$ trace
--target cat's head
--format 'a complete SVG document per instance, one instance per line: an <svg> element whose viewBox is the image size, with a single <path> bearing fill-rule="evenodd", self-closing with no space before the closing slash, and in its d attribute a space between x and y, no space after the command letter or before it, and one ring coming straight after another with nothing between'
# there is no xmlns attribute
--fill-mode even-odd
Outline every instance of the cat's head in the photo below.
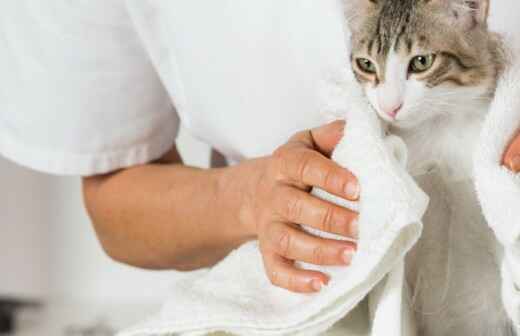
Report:
<svg viewBox="0 0 520 336"><path fill-rule="evenodd" d="M352 49L351 62L355 75L363 87L370 102L381 118L397 127L410 128L427 120L455 111L462 106L469 107L476 104L488 102L493 93L500 63L495 36L488 32L486 23L489 9L489 0L345 0L347 5L348 22L352 33Z"/></svg>

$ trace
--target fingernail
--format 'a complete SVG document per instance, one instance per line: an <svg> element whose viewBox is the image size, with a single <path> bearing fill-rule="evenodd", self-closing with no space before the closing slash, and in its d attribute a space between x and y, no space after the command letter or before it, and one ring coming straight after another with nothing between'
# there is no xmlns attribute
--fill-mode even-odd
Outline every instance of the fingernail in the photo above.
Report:
<svg viewBox="0 0 520 336"><path fill-rule="evenodd" d="M342 254L342 258L344 262L346 265L350 265L354 254L354 251L351 249L345 249Z"/></svg>
<svg viewBox="0 0 520 336"><path fill-rule="evenodd" d="M351 231L352 239L358 239L359 237L359 222L358 217L351 222Z"/></svg>
<svg viewBox="0 0 520 336"><path fill-rule="evenodd" d="M510 163L511 170L515 172L519 172L520 170L520 156L518 153L511 158Z"/></svg>
<svg viewBox="0 0 520 336"><path fill-rule="evenodd" d="M356 182L348 182L345 188L345 193L347 197L351 200L356 200L359 198L360 194L360 187L358 183Z"/></svg>
<svg viewBox="0 0 520 336"><path fill-rule="evenodd" d="M317 292L321 291L324 285L322 281L318 279L313 279L311 283L313 289Z"/></svg>

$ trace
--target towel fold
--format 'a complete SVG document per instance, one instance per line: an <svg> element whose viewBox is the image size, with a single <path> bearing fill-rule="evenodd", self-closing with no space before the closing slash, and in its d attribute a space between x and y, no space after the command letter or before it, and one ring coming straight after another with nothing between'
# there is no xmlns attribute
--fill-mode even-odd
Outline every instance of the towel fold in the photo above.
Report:
<svg viewBox="0 0 520 336"><path fill-rule="evenodd" d="M508 59L512 60L499 82L495 98L481 132L474 162L474 178L478 195L486 220L503 248L503 257L501 263L502 289L502 297L505 309L512 320L518 332L520 332L520 206L520 175L513 173L501 165L503 153L511 140L518 132L520 120L520 38L516 36L509 36L505 34L507 45L510 46Z"/></svg>
<svg viewBox="0 0 520 336"><path fill-rule="evenodd" d="M232 253L224 260L209 271L195 274L175 284L160 314L146 323L121 333L120 336L167 335L204 335L218 330L239 335L316 335L328 329L350 312L377 286L378 295L371 299L372 328L383 328L387 335L405 335L399 323L389 330L386 323L393 318L377 312L380 300L394 308L395 319L401 321L403 283L403 258L419 238L422 230L421 218L427 207L428 199L405 170L406 148L397 137L384 137L380 122L369 106L354 80L351 69L346 69L333 81L328 81L326 108L341 114L348 119L345 135L333 153L333 160L350 169L359 179L362 189L359 204L353 204L320 190L314 190L315 195L352 209L358 208L360 212L358 250L349 267L321 267L306 265L301 266L321 270L331 276L331 281L320 293L307 295L297 294L272 286L265 273L257 242L247 243Z"/></svg>
<svg viewBox="0 0 520 336"><path fill-rule="evenodd" d="M340 199L321 190L314 190L315 195L346 207L360 210L358 251L349 267L320 267L302 264L301 266L321 270L331 276L331 282L320 293L307 295L297 294L272 286L266 276L257 242L251 242L242 246L209 271L194 273L175 284L161 313L142 324L122 332L120 336L182 335L196 336L220 331L240 335L318 335L351 313L363 299L368 297L368 317L372 336L415 336L412 313L403 298L407 296L404 278L404 256L419 239L422 228L421 219L429 200L405 170L406 148L398 138L384 136L379 120L368 105L353 77L351 69L343 69L336 78L327 81L323 109L348 120L344 137L332 155L335 161L351 170L358 178L362 187L360 202L356 204ZM520 120L520 65L516 65L520 51L520 47L510 59L516 60L506 70L499 82L496 96L482 131L475 159L475 183L485 216L504 249L501 269L504 307L517 327L520 323L520 205L520 177L500 166L502 154L513 135L517 132ZM504 28L500 31L505 34L514 30ZM330 236L308 229L313 234Z"/></svg>

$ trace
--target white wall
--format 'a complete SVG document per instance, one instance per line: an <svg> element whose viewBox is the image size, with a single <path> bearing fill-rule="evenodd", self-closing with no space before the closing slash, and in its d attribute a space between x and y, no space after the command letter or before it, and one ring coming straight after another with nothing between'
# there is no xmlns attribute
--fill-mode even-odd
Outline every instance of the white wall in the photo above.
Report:
<svg viewBox="0 0 520 336"><path fill-rule="evenodd" d="M115 263L105 256L95 237L94 233L82 205L79 179L52 177L38 174L12 164L0 158L0 179L1 183L0 200L0 274L0 295L6 291L39 295L47 294L54 298L78 301L149 302L161 300L171 282L174 272L153 272L139 270ZM207 166L209 154L207 146L181 133L179 144L181 153L188 163L199 166Z"/></svg>
<svg viewBox="0 0 520 336"><path fill-rule="evenodd" d="M0 295L23 295L31 297L40 297L46 295L48 284L48 260L49 241L48 230L49 204L53 196L50 180L47 176L35 173L0 158L0 291Z"/></svg>

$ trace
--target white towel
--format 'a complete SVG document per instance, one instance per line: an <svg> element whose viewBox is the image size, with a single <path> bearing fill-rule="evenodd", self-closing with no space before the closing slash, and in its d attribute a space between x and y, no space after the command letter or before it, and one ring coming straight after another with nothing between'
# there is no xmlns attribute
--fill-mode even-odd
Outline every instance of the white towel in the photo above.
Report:
<svg viewBox="0 0 520 336"><path fill-rule="evenodd" d="M520 49L512 46L520 46L520 37L517 41L510 36L507 40L510 47L509 54L509 59L513 60L500 80L495 99L482 129L474 162L475 183L484 214L490 226L504 249L504 254L501 267L502 279L502 297L505 309L520 333L520 187L520 175L511 172L500 164L505 149L511 140L518 133L520 122Z"/></svg>
<svg viewBox="0 0 520 336"><path fill-rule="evenodd" d="M358 251L349 267L313 267L331 275L331 282L320 293L307 295L297 294L272 286L265 273L257 242L246 243L209 271L195 274L175 284L161 313L144 324L123 332L120 336L149 335L203 335L217 330L240 335L315 335L326 330L346 315L378 285L378 295L371 298L372 316L373 328L384 328L387 335L404 335L401 329L401 302L403 287L403 258L420 237L422 227L421 219L429 200L403 168L406 160L406 152L403 142L396 138L383 136L380 122L367 103L353 77L352 71L346 68L336 80L328 82L325 98L327 110L348 118L344 139L338 145L333 155L335 161L348 168L358 176L362 188L360 204L352 204L319 190L314 194L351 208L360 207ZM387 314L378 314L380 300L390 307L397 323L389 329L387 323L393 319Z"/></svg>
<svg viewBox="0 0 520 336"><path fill-rule="evenodd" d="M398 138L383 136L379 122L365 100L348 69L343 69L338 78L328 81L324 97L325 110L347 118L346 135L334 152L333 159L357 174L362 187L360 204L350 203L318 190L313 192L318 196L348 207L360 209L360 232L359 249L350 267L313 267L331 275L331 282L320 293L308 295L295 294L271 285L266 277L257 243L253 242L245 244L212 269L207 271L194 273L175 284L161 313L141 325L122 332L120 336L183 335L202 335L219 331L240 335L318 335L350 313L367 295L369 303L368 316L372 336L414 336L413 317L404 299L407 289L404 283L404 256L417 241L422 229L421 218L427 205L427 198L403 168L407 152ZM475 161L475 180L480 201L489 224L504 248L502 267L502 294L505 308L516 326L520 325L520 213L520 177L501 167L500 162L504 150L520 124L520 51L513 48L515 63L509 65L499 83L497 94L482 131ZM520 46L520 40L515 42L510 35L512 45ZM505 26L501 33L515 31Z"/></svg>

